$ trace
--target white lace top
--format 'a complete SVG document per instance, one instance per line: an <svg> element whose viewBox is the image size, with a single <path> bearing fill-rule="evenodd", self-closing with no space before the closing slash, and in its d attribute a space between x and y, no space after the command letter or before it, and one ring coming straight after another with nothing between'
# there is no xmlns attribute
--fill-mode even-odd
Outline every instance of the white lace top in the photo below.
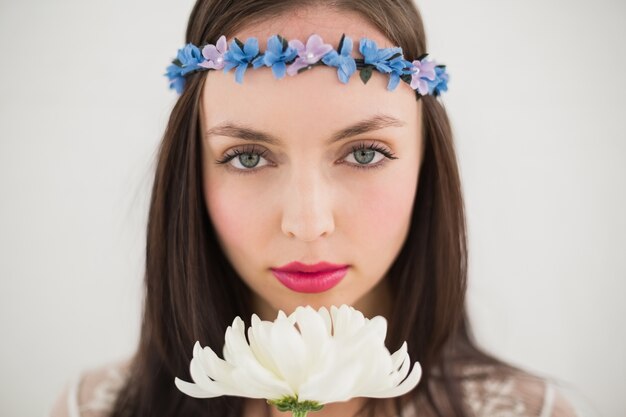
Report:
<svg viewBox="0 0 626 417"><path fill-rule="evenodd" d="M574 411L570 402L565 399L556 385L546 379L539 385L520 387L524 382L512 377L496 378L468 379L462 383L466 403L473 412L476 417L583 417ZM127 377L127 362L84 372L72 380L67 386L50 411L49 417L108 417L112 409L116 397ZM415 417L418 413L410 406L404 410L403 417ZM468 372L484 371L484 367L472 368Z"/></svg>

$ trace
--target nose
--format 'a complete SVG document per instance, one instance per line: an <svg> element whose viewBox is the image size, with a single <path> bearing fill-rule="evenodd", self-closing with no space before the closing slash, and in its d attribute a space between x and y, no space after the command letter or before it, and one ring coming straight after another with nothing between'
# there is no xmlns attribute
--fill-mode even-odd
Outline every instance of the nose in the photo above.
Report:
<svg viewBox="0 0 626 417"><path fill-rule="evenodd" d="M321 236L325 237L331 234L334 230L333 206L331 189L322 177L320 171L316 173L302 173L294 174L283 195L283 212L281 225L282 231L290 238L294 237L307 242L314 241Z"/></svg>

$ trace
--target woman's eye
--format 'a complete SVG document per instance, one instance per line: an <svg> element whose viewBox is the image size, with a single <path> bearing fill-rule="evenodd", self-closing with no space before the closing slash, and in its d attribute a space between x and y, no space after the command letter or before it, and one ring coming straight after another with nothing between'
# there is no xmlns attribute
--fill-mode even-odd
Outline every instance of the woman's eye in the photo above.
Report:
<svg viewBox="0 0 626 417"><path fill-rule="evenodd" d="M241 153L233 158L232 159L232 165L237 168L246 170L256 168L261 160L261 159L265 159L260 154L256 153ZM264 166L263 164L259 166Z"/></svg>
<svg viewBox="0 0 626 417"><path fill-rule="evenodd" d="M347 155L346 161L356 164L361 165L373 165L381 160L385 157L381 152L371 149L358 149L354 151ZM352 161L349 161L350 157L352 157Z"/></svg>
<svg viewBox="0 0 626 417"><path fill-rule="evenodd" d="M217 164L225 164L227 163L238 171L245 173L259 167L267 165L267 163L259 165L260 160L267 160L263 157L268 151L255 151L254 146L250 149L235 149L227 154L221 159L216 161Z"/></svg>
<svg viewBox="0 0 626 417"><path fill-rule="evenodd" d="M364 169L381 167L385 163L384 159L397 159L389 149L375 143L366 146L364 143L359 143L361 144L352 147L352 152L348 154L344 160L348 162L357 169Z"/></svg>

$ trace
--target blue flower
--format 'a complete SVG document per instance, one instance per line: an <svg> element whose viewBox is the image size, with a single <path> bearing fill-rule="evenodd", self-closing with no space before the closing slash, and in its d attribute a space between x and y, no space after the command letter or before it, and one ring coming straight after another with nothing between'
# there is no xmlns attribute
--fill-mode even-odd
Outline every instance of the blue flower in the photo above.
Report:
<svg viewBox="0 0 626 417"><path fill-rule="evenodd" d="M181 74L183 68L174 64L170 64L167 68L167 72L163 75L166 75L170 81L169 88L174 89L178 94L182 93L185 83L185 78Z"/></svg>
<svg viewBox="0 0 626 417"><path fill-rule="evenodd" d="M407 74L411 74L411 69L412 63L404 59L402 55L402 50L400 47L382 48L378 48L376 42L365 38L361 38L359 50L364 58L364 64L373 66L379 71L383 73L390 73L390 77L387 89L393 91L399 83L401 75Z"/></svg>
<svg viewBox="0 0 626 417"><path fill-rule="evenodd" d="M280 79L284 77L286 72L286 63L294 59L298 52L295 48L288 46L287 41L283 46L283 38L278 35L273 35L268 41L267 49L264 54L258 57L252 62L255 69L264 65L272 68L272 71L276 79Z"/></svg>
<svg viewBox="0 0 626 417"><path fill-rule="evenodd" d="M235 77L236 82L242 84L244 74L250 62L252 62L259 52L258 40L253 37L246 39L245 45L236 38L232 41L229 49L223 55L225 65L224 66L224 71L225 73L234 67L237 67Z"/></svg>
<svg viewBox="0 0 626 417"><path fill-rule="evenodd" d="M392 56L398 53L402 54L402 50L398 47L378 49L375 41L365 38L361 38L359 50L364 58L364 63L373 65L380 71L386 73L392 72L387 62Z"/></svg>
<svg viewBox="0 0 626 417"><path fill-rule="evenodd" d="M177 57L167 68L165 74L171 82L170 83L170 88L174 88L178 94L182 93L185 83L184 76L189 73L202 68L197 65L205 60L199 48L189 42L188 44L178 50Z"/></svg>
<svg viewBox="0 0 626 417"><path fill-rule="evenodd" d="M322 58L322 62L327 65L337 67L338 69L337 73L340 80L344 84L348 82L349 78L356 70L356 61L351 57L352 45L352 40L343 33L340 43L340 55L334 50L329 52Z"/></svg>
<svg viewBox="0 0 626 417"><path fill-rule="evenodd" d="M448 87L447 88L447 83L449 79L449 76L446 70L445 66L435 66L435 72L436 76L434 80L425 80L428 84L428 90L429 94L432 94L436 96L443 91L447 91Z"/></svg>
<svg viewBox="0 0 626 417"><path fill-rule="evenodd" d="M387 88L388 90L392 91L396 88L401 78L399 78L403 75L412 73L412 63L399 56L387 62L391 70L390 75L390 79Z"/></svg>

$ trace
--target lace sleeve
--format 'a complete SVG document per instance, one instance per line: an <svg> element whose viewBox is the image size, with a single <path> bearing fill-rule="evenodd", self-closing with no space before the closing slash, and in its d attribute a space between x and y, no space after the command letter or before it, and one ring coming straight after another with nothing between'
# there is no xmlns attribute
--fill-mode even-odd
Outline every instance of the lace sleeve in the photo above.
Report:
<svg viewBox="0 0 626 417"><path fill-rule="evenodd" d="M497 372L492 369L477 367L475 377L470 377L462 383L465 396L465 402L476 417L580 417L572 405L561 392L553 381L521 372Z"/></svg>
<svg viewBox="0 0 626 417"><path fill-rule="evenodd" d="M600 417L600 413L595 406L579 389L564 383L559 383L555 381L547 381L546 394L541 417Z"/></svg>
<svg viewBox="0 0 626 417"><path fill-rule="evenodd" d="M80 414L78 410L78 401L77 396L80 377L76 376L66 385L56 399L55 402L48 412L47 417L80 417Z"/></svg>
<svg viewBox="0 0 626 417"><path fill-rule="evenodd" d="M69 383L51 410L50 417L108 417L112 411L114 403L120 390L128 377L128 360L84 371Z"/></svg>
<svg viewBox="0 0 626 417"><path fill-rule="evenodd" d="M548 381L546 381L544 397L543 404L541 412L540 417L551 417L554 409L555 389L553 385Z"/></svg>

